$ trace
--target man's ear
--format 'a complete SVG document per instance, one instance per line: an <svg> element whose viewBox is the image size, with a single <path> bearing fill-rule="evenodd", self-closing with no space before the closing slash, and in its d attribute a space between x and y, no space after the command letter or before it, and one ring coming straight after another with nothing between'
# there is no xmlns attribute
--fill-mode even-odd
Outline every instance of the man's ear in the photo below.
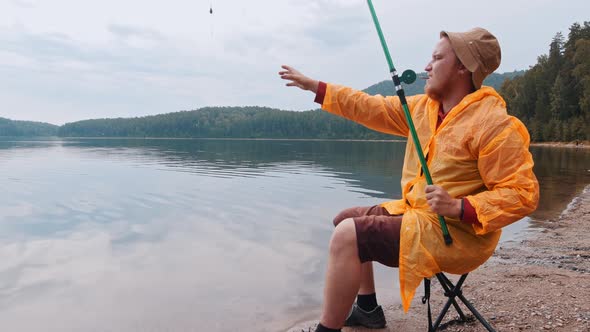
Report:
<svg viewBox="0 0 590 332"><path fill-rule="evenodd" d="M471 75L471 72L460 62L458 63L460 74L463 75Z"/></svg>

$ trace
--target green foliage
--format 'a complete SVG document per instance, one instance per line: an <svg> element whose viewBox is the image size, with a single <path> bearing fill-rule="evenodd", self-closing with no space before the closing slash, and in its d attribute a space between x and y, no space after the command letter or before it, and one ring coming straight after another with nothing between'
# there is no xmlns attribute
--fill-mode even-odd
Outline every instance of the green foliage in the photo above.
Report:
<svg viewBox="0 0 590 332"><path fill-rule="evenodd" d="M27 121L17 121L4 118L0 118L0 136L16 136L14 137L23 136L56 136L57 134L58 126L46 123Z"/></svg>
<svg viewBox="0 0 590 332"><path fill-rule="evenodd" d="M262 107L208 107L193 111L185 111L146 117L123 119L107 119L87 120L66 124L59 128L58 136L71 137L167 137L190 138L292 138L391 139L391 136L375 132L354 123L322 111L317 110L301 112L284 111Z"/></svg>
<svg viewBox="0 0 590 332"><path fill-rule="evenodd" d="M562 33L557 33L549 45L549 54L539 56L537 64L531 67L523 76L513 78L504 82L501 87L500 92L507 102L509 112L523 120L529 129L533 141L559 141L590 140L590 21L583 24L575 23L570 28L570 32L566 41Z"/></svg>
<svg viewBox="0 0 590 332"><path fill-rule="evenodd" d="M254 106L252 107L207 107L192 111L185 111L159 115L136 118L102 119L80 121L61 126L58 132L59 136L68 137L167 137L190 138L310 138L333 139L391 139L395 137L373 131L355 123L319 110L299 112L287 111ZM392 95L394 91L391 80L381 82L364 90L370 94ZM500 75L495 73L490 79L491 84L498 86L506 79L523 73L517 72ZM412 85L404 87L408 95L423 93L424 81L420 80Z"/></svg>

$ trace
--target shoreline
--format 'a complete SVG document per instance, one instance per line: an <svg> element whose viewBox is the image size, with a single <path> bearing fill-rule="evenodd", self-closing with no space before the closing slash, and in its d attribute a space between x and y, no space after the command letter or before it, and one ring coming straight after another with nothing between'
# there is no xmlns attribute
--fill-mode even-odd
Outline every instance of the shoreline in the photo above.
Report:
<svg viewBox="0 0 590 332"><path fill-rule="evenodd" d="M492 257L476 270L470 273L463 288L464 294L491 325L498 331L590 331L590 247L590 237L584 235L590 233L590 184L582 192L571 201L559 216L536 222L542 227L538 231L528 234L522 239L500 243ZM376 331L392 332L396 331L413 332L422 332L427 330L426 306L420 303L424 287L420 285L408 313L404 315L399 299L399 293L392 296L378 296L385 313L388 323L385 329L371 330L359 328L343 328L349 332ZM433 281L431 295L431 303L434 320L446 300L438 281ZM471 331L486 331L479 321L464 323L449 323L445 330L450 332ZM287 329L288 332L313 332L319 316L313 321L302 322ZM452 307L443 322L447 322L458 316Z"/></svg>
<svg viewBox="0 0 590 332"><path fill-rule="evenodd" d="M590 142L588 141L574 141L572 142L532 142L531 141L530 146L551 147L577 148L582 149L586 149L590 148Z"/></svg>
<svg viewBox="0 0 590 332"><path fill-rule="evenodd" d="M98 136L64 136L66 137L58 136L1 136L0 139L18 140L34 138L35 139L49 139L56 140L79 139L102 140L116 140L120 139L133 140L223 140L238 141L242 140L251 141L329 141L352 142L388 142L403 143L407 141L403 138L383 139L362 139L330 138L242 138L222 137L218 138L206 137L141 137L133 136L127 137L123 136L119 137L115 136L102 137ZM590 141L573 141L571 142L531 142L529 146L546 147L554 147L575 148L586 149L590 148Z"/></svg>

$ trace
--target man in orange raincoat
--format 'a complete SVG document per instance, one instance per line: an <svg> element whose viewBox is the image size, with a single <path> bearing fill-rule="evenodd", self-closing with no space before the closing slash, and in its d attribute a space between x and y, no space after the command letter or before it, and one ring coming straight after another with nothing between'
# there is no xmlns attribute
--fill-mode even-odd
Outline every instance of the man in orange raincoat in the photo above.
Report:
<svg viewBox="0 0 590 332"><path fill-rule="evenodd" d="M522 218L536 209L539 195L538 183L533 171L533 159L528 149L530 138L526 128L519 120L507 114L505 101L492 87L482 86L483 79L499 67L501 56L500 47L496 38L485 29L477 28L464 32L442 32L425 70L428 74L424 94L408 97L408 105L435 185L427 186L413 141L408 138L401 181L402 198L371 207L358 207L345 210L334 219L336 227L331 239L321 320L316 331L340 331L343 325L360 325L371 328L385 327L383 311L376 301L371 261L399 268L401 298L404 310L408 310L416 289L424 277L430 277L442 271L461 275L475 269L491 256L500 238L501 228ZM289 66L283 66L280 77L290 81L287 85L314 92L318 103L328 112L344 117L378 131L408 137L409 129L398 97L371 96L360 91L311 79ZM445 245L436 214L444 216L453 239L452 246Z"/></svg>

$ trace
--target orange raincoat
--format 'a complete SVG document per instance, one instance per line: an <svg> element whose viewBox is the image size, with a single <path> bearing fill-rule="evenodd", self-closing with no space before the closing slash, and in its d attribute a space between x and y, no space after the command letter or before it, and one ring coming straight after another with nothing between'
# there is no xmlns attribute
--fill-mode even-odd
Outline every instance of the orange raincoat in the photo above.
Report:
<svg viewBox="0 0 590 332"><path fill-rule="evenodd" d="M539 195L538 183L533 171L533 159L528 150L530 139L526 128L519 120L507 114L505 102L493 88L483 87L467 96L451 110L437 129L439 102L422 95L407 97L408 105L434 184L442 187L454 198L466 197L474 208L480 223L472 225L453 218L445 218L454 243L449 246L445 245L437 215L430 210L425 197L426 180L421 171L421 167L413 140L407 140L401 183L402 199L380 204L392 214L403 214L403 219L400 240L399 272L401 297L404 310L408 310L416 289L423 279L442 271L454 274L463 274L474 270L492 255L500 238L501 228L522 218L536 209ZM324 110L349 119L378 131L408 138L409 130L399 97L372 96L349 88L328 84L322 106Z"/></svg>

